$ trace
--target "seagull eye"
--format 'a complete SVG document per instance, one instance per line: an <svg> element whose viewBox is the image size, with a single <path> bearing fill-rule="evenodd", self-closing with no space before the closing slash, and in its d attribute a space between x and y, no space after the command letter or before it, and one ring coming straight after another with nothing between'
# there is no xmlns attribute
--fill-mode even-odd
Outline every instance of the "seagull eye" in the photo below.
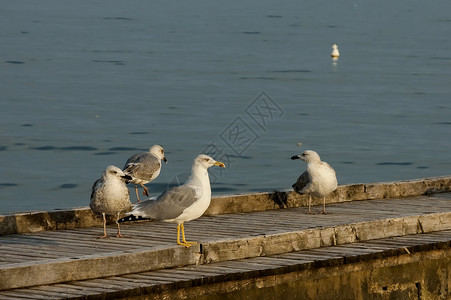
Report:
<svg viewBox="0 0 451 300"><path fill-rule="evenodd" d="M208 162L209 160L210 159L204 158L204 161Z"/></svg>

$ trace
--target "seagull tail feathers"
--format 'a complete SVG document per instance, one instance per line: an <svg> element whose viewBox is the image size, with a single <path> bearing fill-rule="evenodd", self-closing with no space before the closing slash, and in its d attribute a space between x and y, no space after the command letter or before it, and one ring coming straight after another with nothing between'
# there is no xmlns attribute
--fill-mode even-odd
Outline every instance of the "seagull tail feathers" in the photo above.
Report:
<svg viewBox="0 0 451 300"><path fill-rule="evenodd" d="M132 214L133 215L129 215L118 220L118 223L126 222L130 221L134 221L149 220L149 218L145 218L141 216L136 216Z"/></svg>

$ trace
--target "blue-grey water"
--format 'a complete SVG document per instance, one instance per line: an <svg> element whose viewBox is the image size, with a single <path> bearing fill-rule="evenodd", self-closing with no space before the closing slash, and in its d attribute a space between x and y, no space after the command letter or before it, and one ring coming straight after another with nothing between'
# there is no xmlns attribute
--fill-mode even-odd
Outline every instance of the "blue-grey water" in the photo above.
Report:
<svg viewBox="0 0 451 300"><path fill-rule="evenodd" d="M400 180L451 174L451 4L450 0L424 1L332 1L294 0L280 1L260 0L222 1L194 0L190 1L46 0L2 1L0 9L0 143L1 168L0 177L0 212L59 209L88 205L91 186L110 163L122 167L128 157L155 144L164 146L169 163L163 166L162 174L149 186L152 197L189 173L193 157L205 151L228 165L226 171L212 170L213 195L288 189L305 167L303 162L290 160L290 156L312 148L336 169L340 184L360 182ZM336 62L330 56L332 43L338 43L341 55Z"/></svg>

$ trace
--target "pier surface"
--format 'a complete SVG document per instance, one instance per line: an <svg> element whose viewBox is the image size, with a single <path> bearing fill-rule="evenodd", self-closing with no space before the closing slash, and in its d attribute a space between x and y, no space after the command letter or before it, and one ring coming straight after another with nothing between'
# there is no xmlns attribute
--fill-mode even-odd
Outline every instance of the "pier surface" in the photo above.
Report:
<svg viewBox="0 0 451 300"><path fill-rule="evenodd" d="M365 278L366 270L380 270L396 266L411 267L436 270L436 263L440 261L437 276L440 286L437 298L449 296L448 289L451 285L450 255L451 237L451 192L436 193L428 185L423 195L354 201L331 201L327 206L328 215L308 215L306 207L289 204L293 195L281 196L276 205L279 209L223 214L211 214L185 224L187 240L201 243L188 248L176 245L176 225L172 223L152 222L122 223L121 230L127 238L96 239L102 234L102 228L98 226L5 235L0 237L0 299L94 299L139 297L146 293L157 299L166 297L193 298L228 292L257 288L263 290L275 285L274 278L278 279L278 285L290 285L302 278L309 278L315 282L332 275L349 276L357 271ZM412 285L400 285L406 293L428 295L433 284L417 277ZM367 288L369 294L394 292L388 283L380 288ZM107 231L114 237L116 228L112 223ZM310 298L321 298L321 291ZM322 209L314 206L312 210L317 213ZM450 189L441 183L441 191ZM303 290L309 290L307 281ZM374 279L374 273L366 274ZM342 273L347 267L349 272Z"/></svg>

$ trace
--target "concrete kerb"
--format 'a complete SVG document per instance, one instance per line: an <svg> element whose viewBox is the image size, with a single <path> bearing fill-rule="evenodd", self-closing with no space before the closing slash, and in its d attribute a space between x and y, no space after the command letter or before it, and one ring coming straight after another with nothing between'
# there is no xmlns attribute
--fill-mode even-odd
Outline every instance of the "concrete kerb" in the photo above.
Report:
<svg viewBox="0 0 451 300"><path fill-rule="evenodd" d="M418 196L431 193L447 192L451 191L451 176L445 176L404 181L358 184L340 185L337 190L326 198L326 203L335 203L349 201ZM5 215L0 215L0 236L10 234L36 232L50 230L68 229L97 226L102 226L102 220L87 207L82 207L69 210L45 212L30 212ZM308 196L298 194L293 191L287 190L267 193L257 193L214 197L205 215L251 212L294 207L307 206ZM312 205L318 205L322 203L320 199L312 197Z"/></svg>

